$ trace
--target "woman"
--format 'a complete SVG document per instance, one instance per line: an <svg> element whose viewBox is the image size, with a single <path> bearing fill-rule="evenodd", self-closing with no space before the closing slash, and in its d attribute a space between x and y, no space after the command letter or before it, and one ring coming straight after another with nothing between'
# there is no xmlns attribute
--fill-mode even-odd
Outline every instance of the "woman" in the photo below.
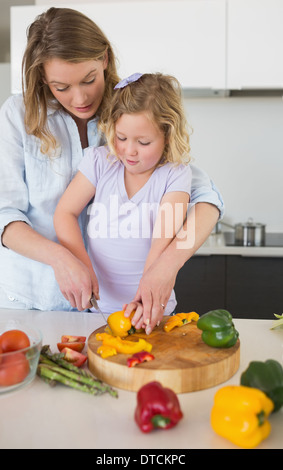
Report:
<svg viewBox="0 0 283 470"><path fill-rule="evenodd" d="M29 29L27 45L23 60L24 95L11 96L2 107L0 118L0 176L0 230L2 243L0 247L0 307L48 310L59 310L84 309L89 306L82 305L82 293L76 290L77 279L83 280L84 289L91 293L92 279L88 269L65 248L58 243L53 226L53 214L58 201L76 172L79 163L83 157L83 149L89 146L98 146L104 143L103 135L98 130L99 117L118 81L114 55L110 43L100 29L89 19L77 11L63 8L51 8L36 19ZM141 300L154 325L154 319L166 303L173 288L178 271L203 243L213 228L223 208L221 198L206 175L192 165L193 176L192 187L192 202L195 206L195 245L178 250L176 238L143 276L136 297ZM86 212L80 218L81 227L86 229Z"/></svg>

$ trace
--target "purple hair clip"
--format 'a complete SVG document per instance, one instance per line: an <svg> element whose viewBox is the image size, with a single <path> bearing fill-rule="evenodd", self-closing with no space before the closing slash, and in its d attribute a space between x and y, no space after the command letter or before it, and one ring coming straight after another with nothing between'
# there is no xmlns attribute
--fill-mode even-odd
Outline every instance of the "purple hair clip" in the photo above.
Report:
<svg viewBox="0 0 283 470"><path fill-rule="evenodd" d="M134 73L128 77L121 80L114 88L115 89L123 88L129 84L138 80L143 74L139 73Z"/></svg>

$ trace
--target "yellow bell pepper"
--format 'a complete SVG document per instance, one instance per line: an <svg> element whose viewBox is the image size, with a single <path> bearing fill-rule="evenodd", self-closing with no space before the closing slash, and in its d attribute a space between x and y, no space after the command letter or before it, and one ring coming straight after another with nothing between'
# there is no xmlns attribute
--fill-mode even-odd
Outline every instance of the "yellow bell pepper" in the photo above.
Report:
<svg viewBox="0 0 283 470"><path fill-rule="evenodd" d="M199 316L196 312L190 312L188 313L178 313L174 315L169 317L164 326L164 331L167 332L171 331L173 328L182 326L185 324L189 323L193 320L198 322Z"/></svg>
<svg viewBox="0 0 283 470"><path fill-rule="evenodd" d="M243 448L253 448L259 445L270 434L271 426L267 418L272 411L274 407L273 403L261 390L239 385L241 386L227 386L223 387L216 392L214 399L214 404L211 411L211 425L214 431L219 435L229 440L236 445Z"/></svg>
<svg viewBox="0 0 283 470"><path fill-rule="evenodd" d="M117 355L117 350L113 347L105 345L103 345L99 347L98 346L97 353L101 355L102 358L104 358L112 356Z"/></svg>
<svg viewBox="0 0 283 470"><path fill-rule="evenodd" d="M134 310L131 314L129 318L124 316L124 311L118 311L109 315L107 322L111 331L113 335L121 337L125 337L136 332L136 329L132 326L131 321L132 318L135 312ZM109 332L109 328L105 328L107 329L105 330Z"/></svg>
<svg viewBox="0 0 283 470"><path fill-rule="evenodd" d="M103 342L103 346L109 346L115 348L118 353L129 354L133 354L138 352L143 351L151 352L152 348L152 345L143 339L140 338L137 342L132 341L124 340L118 336L113 336L106 333L96 333L96 339Z"/></svg>

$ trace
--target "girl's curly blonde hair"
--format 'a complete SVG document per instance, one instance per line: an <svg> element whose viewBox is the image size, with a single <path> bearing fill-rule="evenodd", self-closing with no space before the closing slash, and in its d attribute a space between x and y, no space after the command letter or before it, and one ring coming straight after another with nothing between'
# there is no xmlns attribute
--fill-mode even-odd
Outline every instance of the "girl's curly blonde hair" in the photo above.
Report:
<svg viewBox="0 0 283 470"><path fill-rule="evenodd" d="M115 125L118 119L124 114L131 114L145 112L155 125L164 133L165 139L165 147L162 159L160 163L162 165L168 162L179 164L181 163L186 164L190 161L190 151L189 130L182 103L181 88L177 79L171 76L157 73L155 74L144 74L137 80L128 84L124 87L115 90L111 101L108 108L105 108L101 116L100 126L106 137L111 152L115 155Z"/></svg>
<svg viewBox="0 0 283 470"><path fill-rule="evenodd" d="M108 54L108 65L104 72L105 82L105 90L103 99L97 114L101 112L112 95L114 87L119 80L116 68L116 60L110 43L98 26L90 19L78 11L67 8L56 8L52 7L42 14L38 16L28 29L27 38L27 46L23 58L22 67L23 85L22 83L25 108L25 124L27 132L39 138L41 142L41 151L46 154L52 154L56 147L56 140L48 128L47 121L47 111L49 107L60 109L61 105L55 99L48 86L44 81L44 62L54 58L58 58L68 62L77 63L89 60L103 60Z"/></svg>

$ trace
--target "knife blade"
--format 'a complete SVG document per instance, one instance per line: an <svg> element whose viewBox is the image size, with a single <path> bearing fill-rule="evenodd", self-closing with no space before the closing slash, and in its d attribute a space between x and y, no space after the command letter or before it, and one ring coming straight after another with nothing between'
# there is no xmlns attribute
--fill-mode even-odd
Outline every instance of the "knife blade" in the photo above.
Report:
<svg viewBox="0 0 283 470"><path fill-rule="evenodd" d="M103 318L103 319L107 325L107 320L104 314L100 308L94 295L93 295L90 300L90 302L95 309L100 313Z"/></svg>

